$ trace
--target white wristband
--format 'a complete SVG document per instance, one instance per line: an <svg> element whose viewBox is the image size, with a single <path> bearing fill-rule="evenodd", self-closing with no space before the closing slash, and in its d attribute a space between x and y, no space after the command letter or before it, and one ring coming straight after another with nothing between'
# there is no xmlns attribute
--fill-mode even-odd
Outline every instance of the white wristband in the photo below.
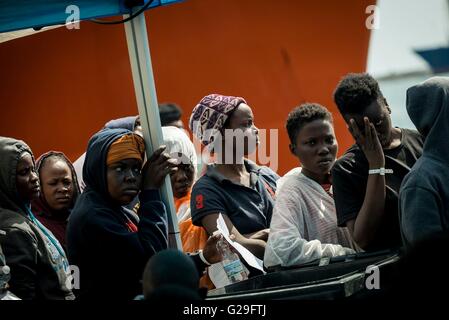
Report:
<svg viewBox="0 0 449 320"><path fill-rule="evenodd" d="M378 175L384 176L385 174L389 174L393 173L393 170L391 169L386 169L383 167L382 167L378 169L370 169L369 171L369 175L376 174L380 174Z"/></svg>
<svg viewBox="0 0 449 320"><path fill-rule="evenodd" d="M203 254L203 250L199 250L198 253L200 258L205 264L209 266L211 265L206 259Z"/></svg>

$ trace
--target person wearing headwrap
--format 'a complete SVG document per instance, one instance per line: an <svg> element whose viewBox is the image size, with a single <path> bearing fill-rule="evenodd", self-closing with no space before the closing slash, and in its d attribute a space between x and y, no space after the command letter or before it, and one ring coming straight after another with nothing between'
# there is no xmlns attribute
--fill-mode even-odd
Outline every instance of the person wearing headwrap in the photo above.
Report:
<svg viewBox="0 0 449 320"><path fill-rule="evenodd" d="M204 228L210 236L217 229L216 222L218 217L221 212L228 228L238 242L262 260L264 254L274 202L274 193L276 189L276 182L279 176L267 167L261 167L245 158L256 150L258 142L258 130L254 124L254 117L251 109L243 98L216 94L211 94L204 97L193 110L190 118L189 125L196 138L210 151L215 153L218 162L207 166L207 171L193 186L191 201L191 212L193 224Z"/></svg>
<svg viewBox="0 0 449 320"><path fill-rule="evenodd" d="M162 127L163 138L163 142L166 147L166 152L173 158L178 160L178 170L171 175L171 181L175 203L178 214L178 221L181 222L190 218L189 204L191 188L196 177L197 157L194 145L190 140L186 132L176 127L171 126ZM178 212L182 205L182 212ZM183 206L188 203L187 207Z"/></svg>
<svg viewBox="0 0 449 320"><path fill-rule="evenodd" d="M400 188L399 199L400 222L402 239L406 249L410 249L423 241L429 240L430 238L448 234L449 230L449 140L449 77L433 77L407 90L407 111L416 128L424 137L423 154L417 161L405 178Z"/></svg>
<svg viewBox="0 0 449 320"><path fill-rule="evenodd" d="M178 170L171 175L171 184L173 191L173 195L177 214L181 238L184 252L194 252L203 248L208 238L207 234L203 228L192 225L190 205L191 193L192 186L196 177L197 157L195 147L185 132L177 127L168 126L162 128L164 144L167 147L166 152L173 158L178 159Z"/></svg>
<svg viewBox="0 0 449 320"><path fill-rule="evenodd" d="M158 191L166 175L176 170L176 163L164 152L164 147L157 149L148 161L146 166L142 169L145 148L143 138L127 129L104 129L93 136L89 141L83 173L86 188L79 198L70 216L67 231L67 246L70 263L78 266L80 271L80 290L76 297L83 299L111 299L132 300L141 290L140 281L146 262L154 253L167 248L168 243L167 224L167 213ZM138 195L140 202L138 216L131 210L124 208Z"/></svg>
<svg viewBox="0 0 449 320"><path fill-rule="evenodd" d="M136 116L129 116L108 121L104 126L103 129L109 128L110 129L125 129L136 133L142 136L142 128L140 122L140 118L137 114ZM73 164L77 177L81 193L84 191L85 186L82 173L85 160L86 153L83 153ZM132 203L129 208L132 208L136 203Z"/></svg>
<svg viewBox="0 0 449 320"><path fill-rule="evenodd" d="M62 152L51 151L42 155L36 162L36 170L40 180L41 190L39 197L31 201L32 210L35 214L37 219L54 234L57 239L65 249L65 239L67 223L69 215L73 207L80 192L75 171L70 161Z"/></svg>
<svg viewBox="0 0 449 320"><path fill-rule="evenodd" d="M241 97L225 96L217 94L211 94L204 97L195 107L192 112L189 123L190 128L196 137L200 140L203 145L208 147L211 151L213 148L213 143L221 133L227 120L230 116L238 107L241 103L247 105L245 100Z"/></svg>
<svg viewBox="0 0 449 320"><path fill-rule="evenodd" d="M35 169L35 162L31 149L22 141L5 137L0 137L0 244L6 258L6 262L11 271L11 278L9 282L11 292L22 299L31 300L69 300L75 297L68 286L70 282L68 262L62 247L53 234L37 220L31 210L30 201L39 197L40 189L39 179Z"/></svg>

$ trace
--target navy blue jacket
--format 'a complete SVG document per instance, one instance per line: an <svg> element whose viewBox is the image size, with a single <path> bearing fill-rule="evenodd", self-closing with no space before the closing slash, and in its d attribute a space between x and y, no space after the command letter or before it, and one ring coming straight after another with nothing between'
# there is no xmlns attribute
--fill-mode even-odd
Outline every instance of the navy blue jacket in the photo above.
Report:
<svg viewBox="0 0 449 320"><path fill-rule="evenodd" d="M89 142L83 172L83 179L86 184L86 188L77 201L70 217L67 230L67 245L70 264L78 266L80 274L80 286L77 298L92 300L105 299L132 299L141 292L141 279L146 262L154 253L167 248L168 244L167 225L167 213L164 205L157 190L144 190L139 196L140 201L139 218L130 210L117 205L111 200L107 190L106 160L108 151L111 144L120 137L131 132L125 129L104 129L93 136ZM130 231L126 223L129 218L139 227L137 232Z"/></svg>

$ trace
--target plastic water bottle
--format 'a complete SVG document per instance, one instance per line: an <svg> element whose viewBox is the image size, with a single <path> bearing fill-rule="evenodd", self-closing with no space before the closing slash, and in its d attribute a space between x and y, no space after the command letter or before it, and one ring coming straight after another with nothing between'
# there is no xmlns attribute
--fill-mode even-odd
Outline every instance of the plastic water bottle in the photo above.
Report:
<svg viewBox="0 0 449 320"><path fill-rule="evenodd" d="M246 272L243 264L236 253L232 251L230 245L224 237L221 237L217 244L217 250L221 255L223 259L222 264L227 276L231 283L234 283L248 279L248 276Z"/></svg>

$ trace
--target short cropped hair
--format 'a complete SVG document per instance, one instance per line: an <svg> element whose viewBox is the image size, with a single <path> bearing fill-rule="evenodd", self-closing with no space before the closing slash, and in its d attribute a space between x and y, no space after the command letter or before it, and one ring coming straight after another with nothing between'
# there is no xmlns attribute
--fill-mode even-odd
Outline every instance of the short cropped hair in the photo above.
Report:
<svg viewBox="0 0 449 320"><path fill-rule="evenodd" d="M334 100L341 114L343 115L351 113L354 114L362 114L367 106L368 106L375 101L384 98L380 90L377 80L367 73L349 73L340 81L334 93Z"/></svg>
<svg viewBox="0 0 449 320"><path fill-rule="evenodd" d="M295 145L298 132L303 128L305 124L309 123L315 120L327 120L333 122L332 114L323 106L317 103L304 103L291 111L288 116L286 123L286 127L291 143Z"/></svg>

